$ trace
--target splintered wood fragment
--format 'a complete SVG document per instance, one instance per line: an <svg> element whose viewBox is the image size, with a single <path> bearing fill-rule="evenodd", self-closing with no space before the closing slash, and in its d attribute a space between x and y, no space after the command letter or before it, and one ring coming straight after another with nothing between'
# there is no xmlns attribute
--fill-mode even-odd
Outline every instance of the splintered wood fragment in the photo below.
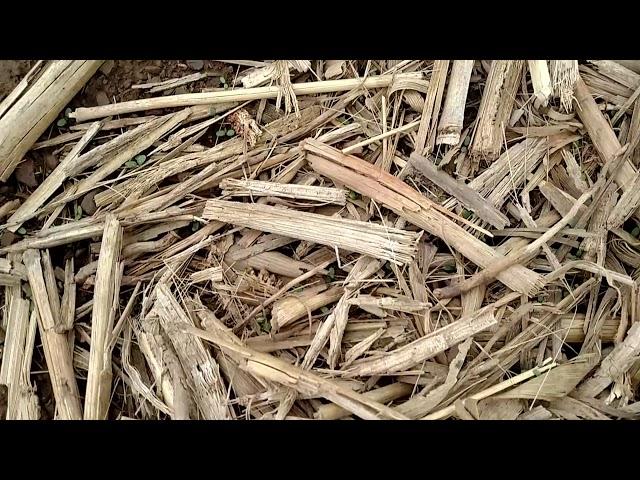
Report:
<svg viewBox="0 0 640 480"><path fill-rule="evenodd" d="M200 283L210 281L215 282L219 282L223 281L223 274L222 267L211 267L206 269L194 272L191 274L190 278L193 283Z"/></svg>
<svg viewBox="0 0 640 480"><path fill-rule="evenodd" d="M49 203L49 208L64 204L78 198L97 187L104 179L123 166L126 162L151 146L157 140L161 138L186 120L191 113L190 108L155 119L129 132L125 132L122 137L131 133L126 144L121 146L115 150L111 150L109 157L100 159L100 166L88 176L76 184L59 198ZM111 148L115 145L119 137L115 138ZM90 151L86 154L87 158L93 151Z"/></svg>
<svg viewBox="0 0 640 480"><path fill-rule="evenodd" d="M108 214L105 220L105 224L97 270L92 315L91 342L84 415L85 420L102 420L106 419L110 402L112 377L111 360L111 353L107 348L111 339L119 296L119 260L121 253L123 232L120 223L115 216Z"/></svg>
<svg viewBox="0 0 640 480"><path fill-rule="evenodd" d="M387 375L407 370L420 363L448 349L454 345L479 332L495 325L497 321L491 309L487 308L475 315L461 319L447 326L437 330L409 344L399 348L388 355L367 359L357 363L344 371L346 376L358 376Z"/></svg>
<svg viewBox="0 0 640 480"><path fill-rule="evenodd" d="M231 418L226 396L226 389L217 364L205 347L201 339L188 333L189 329L195 329L193 321L180 305L166 284L160 282L155 289L156 295L155 308L160 318L161 325L171 341L186 377L187 385L203 418L207 420L222 420Z"/></svg>
<svg viewBox="0 0 640 480"><path fill-rule="evenodd" d="M271 314L271 322L272 330L275 332L284 326L306 316L307 314L335 302L341 298L343 291L342 287L333 287L326 290L326 286L308 287L301 292L283 298L275 302Z"/></svg>
<svg viewBox="0 0 640 480"><path fill-rule="evenodd" d="M369 145L378 141L400 133L408 132L417 129L421 121L417 120L397 128L390 130L386 131L383 133L344 148L342 152L346 154L350 153L364 146Z"/></svg>
<svg viewBox="0 0 640 480"><path fill-rule="evenodd" d="M30 85L42 70L44 66L44 61L39 60L27 73L16 86L0 103L0 117L19 99L23 92L28 89Z"/></svg>
<svg viewBox="0 0 640 480"><path fill-rule="evenodd" d="M595 373L578 388L577 393L579 396L590 397L595 397L612 383L625 374L637 359L640 352L640 323L634 323L628 331L624 341L615 346L613 350L602 361Z"/></svg>
<svg viewBox="0 0 640 480"><path fill-rule="evenodd" d="M593 188L583 194L575 203L567 214L545 233L533 242L523 247L516 251L512 251L509 256L497 261L491 266L458 284L434 290L434 295L439 299L451 298L457 296L474 288L487 283L494 279L498 273L511 266L519 263L531 258L538 253L542 246L552 239L561 230L577 215L581 206L590 198L593 193Z"/></svg>
<svg viewBox="0 0 640 480"><path fill-rule="evenodd" d="M58 414L61 419L70 420L81 420L83 416L80 401L80 397L73 367L72 353L69 347L68 339L66 334L60 334L55 331L55 327L59 322L54 318L50 304L41 264L40 255L37 250L26 250L23 255L23 262L26 268L30 286L38 314L38 324L44 349L45 357L50 377Z"/></svg>
<svg viewBox="0 0 640 480"><path fill-rule="evenodd" d="M599 73L619 83L632 90L634 90L640 86L640 74L637 73L623 65L615 61L609 60L588 60L588 62L594 65Z"/></svg>
<svg viewBox="0 0 640 480"><path fill-rule="evenodd" d="M450 60L435 60L433 66L433 71L423 108L414 151L420 155L431 152L436 138L436 127L438 124L438 119L449 66Z"/></svg>
<svg viewBox="0 0 640 480"><path fill-rule="evenodd" d="M389 385L365 392L363 396L379 403L386 404L391 401L396 400L410 394L414 386L406 383L397 382ZM314 413L314 418L321 420L336 420L351 416L350 412L335 404L334 403L323 405Z"/></svg>
<svg viewBox="0 0 640 480"><path fill-rule="evenodd" d="M534 105L537 109L540 106L547 106L549 98L552 96L553 90L548 65L546 60L527 60L535 96Z"/></svg>
<svg viewBox="0 0 640 480"><path fill-rule="evenodd" d="M367 420L390 419L402 420L408 418L403 415L384 405L352 390L334 381L321 377L314 373L292 365L283 360L270 355L258 352L248 347L230 342L220 335L213 332L207 332L191 326L183 328L186 333L200 337L216 345L225 351L236 354L241 358L240 367L252 374L280 384L295 390L300 394L315 397L321 396L359 417Z"/></svg>
<svg viewBox="0 0 640 480"><path fill-rule="evenodd" d="M204 79L212 75L208 72L197 72L192 74L177 78L172 78L164 81L133 85L130 87L133 89L149 89L149 93L154 93L165 90L174 88Z"/></svg>
<svg viewBox="0 0 640 480"><path fill-rule="evenodd" d="M545 361L542 366L533 368L490 387L466 398L461 400L464 404L467 401L476 402L493 396L505 390L546 372L556 367L557 363L550 361ZM456 411L454 404L437 411L422 418L422 420L439 420L447 418L454 414Z"/></svg>
<svg viewBox="0 0 640 480"><path fill-rule="evenodd" d="M278 85L213 92L175 95L139 100L130 101L95 107L80 107L69 115L78 122L93 119L155 109L182 107L197 105L209 105L219 103L242 102L263 99L276 99L281 93L281 89ZM360 87L370 89L390 87L394 79L394 75L383 75L381 76L372 76L362 79L351 79L296 83L290 84L294 95L308 95L348 91Z"/></svg>
<svg viewBox="0 0 640 480"><path fill-rule="evenodd" d="M39 399L34 385L31 380L31 368L36 337L37 328L37 309L33 309L30 316L20 370L20 388L16 416L17 420L40 420L40 408Z"/></svg>
<svg viewBox="0 0 640 480"><path fill-rule="evenodd" d="M574 204L576 199L566 192L560 189L550 182L542 181L539 185L539 190L554 208L562 215L566 215ZM584 215L586 211L586 207L581 207L576 218L574 218L568 225L575 225L578 219Z"/></svg>
<svg viewBox="0 0 640 480"><path fill-rule="evenodd" d="M497 324L497 320L494 315L495 308L508 303L518 297L518 293L510 293L497 302L486 306L474 313L458 320L397 349L390 354L365 360L354 365L345 371L346 376L367 376L396 373L406 370L442 352L476 334Z"/></svg>
<svg viewBox="0 0 640 480"><path fill-rule="evenodd" d="M567 112L571 112L575 85L579 78L578 60L550 60L550 67L553 90L554 97L560 99L562 108Z"/></svg>
<svg viewBox="0 0 640 480"><path fill-rule="evenodd" d="M348 300L351 295L361 287L360 282L364 281L377 273L385 262L365 256L361 256L356 262L344 282L344 290L342 296L334 309L325 321L328 324L332 323L328 336L329 343L328 360L330 368L334 369L340 359L344 334L349 320L349 304ZM319 353L319 348L323 348L327 340L327 334L320 330L314 338L308 353L313 357Z"/></svg>
<svg viewBox="0 0 640 480"><path fill-rule="evenodd" d="M27 199L13 214L7 221L10 231L15 232L19 229L23 222L33 217L36 211L49 199L68 177L76 174L81 173L77 167L79 162L81 152L97 134L103 125L103 122L95 122L83 135L81 139L65 157L55 169L51 172L31 195Z"/></svg>
<svg viewBox="0 0 640 480"><path fill-rule="evenodd" d="M452 66L444 106L441 114L437 132L436 144L458 145L463 126L465 108L470 80L474 64L474 60L454 60Z"/></svg>
<svg viewBox="0 0 640 480"><path fill-rule="evenodd" d="M295 211L266 205L213 200L207 201L203 215L205 219L214 220L309 241L364 254L376 258L381 258L400 265L409 262L414 258L420 234L366 222L325 216L319 214Z"/></svg>
<svg viewBox="0 0 640 480"><path fill-rule="evenodd" d="M302 142L304 149L308 151L307 158L312 168L321 174L334 179L351 189L380 203L408 221L443 240L475 263L486 268L502 257L492 248L459 226L442 213L441 209L417 191L396 177L380 170L365 161L353 156L344 155L340 151L316 141L308 139ZM523 293L532 291L540 285L542 276L520 265L514 266L499 274L498 279L512 289Z"/></svg>
<svg viewBox="0 0 640 480"><path fill-rule="evenodd" d="M223 179L220 185L223 195L238 196L267 196L306 200L343 205L346 205L346 191L341 189L295 184L278 183L272 182L253 180L238 180L237 179Z"/></svg>
<svg viewBox="0 0 640 480"><path fill-rule="evenodd" d="M606 226L608 230L620 227L637 211L640 206L640 188L638 188L640 180L640 173L639 171L631 181L631 185L635 188L628 188L620 197L614 208L608 213L608 217L606 222Z"/></svg>
<svg viewBox="0 0 640 480"><path fill-rule="evenodd" d="M76 284L74 280L74 259L72 257L65 260L64 286L63 295L61 301L61 314L60 323L62 331L68 331L72 329L75 321L76 303Z"/></svg>
<svg viewBox="0 0 640 480"><path fill-rule="evenodd" d="M97 70L104 61L98 60L55 60L47 63L37 78L30 79L30 86L19 85L21 92L18 98L12 99L13 103L0 117L0 180L5 183L25 154L45 131L69 102L74 97Z"/></svg>
<svg viewBox="0 0 640 480"><path fill-rule="evenodd" d="M470 149L470 154L493 160L498 157L503 143L503 132L509 120L519 85L524 63L522 60L496 60L492 62L478 112L477 122L472 137L472 141Z"/></svg>
<svg viewBox="0 0 640 480"><path fill-rule="evenodd" d="M440 170L427 158L419 156L414 152L410 157L410 164L428 179L456 198L468 209L473 211L477 216L486 221L495 227L501 229L510 224L508 219L504 214L494 207L475 190L471 188L467 185L455 179L442 170Z"/></svg>
<svg viewBox="0 0 640 480"><path fill-rule="evenodd" d="M621 145L611 127L600 111L596 103L584 82L579 78L575 85L575 97L576 109L579 116L589 134L589 136L600 157L605 164L612 161L618 156L621 149ZM635 185L631 182L636 176L637 170L627 157L619 168L613 173L615 182L624 191L635 188ZM634 213L635 218L640 218L640 212L637 209Z"/></svg>
<svg viewBox="0 0 640 480"><path fill-rule="evenodd" d="M4 348L2 358L2 363L0 369L0 384L7 386L7 409L6 420L16 420L18 411L20 395L20 389L22 385L21 376L22 361L27 347L26 342L27 334L29 323L29 301L21 298L17 298L10 302L10 307L6 314L8 319L4 343Z"/></svg>
<svg viewBox="0 0 640 480"><path fill-rule="evenodd" d="M376 309L398 311L409 313L413 313L424 312L432 306L429 302L421 302L405 297L375 297L371 295L367 295L361 294L349 300L349 304L358 306L366 311L370 311L369 309Z"/></svg>
<svg viewBox="0 0 640 480"><path fill-rule="evenodd" d="M597 354L586 354L578 356L566 363L561 364L544 374L533 378L508 391L494 396L493 398L516 399L527 399L549 401L564 397L571 393L584 378L597 364L599 359Z"/></svg>

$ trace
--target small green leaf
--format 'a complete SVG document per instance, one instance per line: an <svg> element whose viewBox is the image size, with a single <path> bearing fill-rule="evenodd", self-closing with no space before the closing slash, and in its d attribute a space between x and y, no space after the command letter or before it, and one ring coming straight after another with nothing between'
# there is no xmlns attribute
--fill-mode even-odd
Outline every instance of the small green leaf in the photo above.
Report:
<svg viewBox="0 0 640 480"><path fill-rule="evenodd" d="M226 135L226 131L227 130L221 129L217 131L216 134L217 137L221 137Z"/></svg>
<svg viewBox="0 0 640 480"><path fill-rule="evenodd" d="M58 127L65 127L67 124L67 120L66 118L62 118L58 120L56 124L57 124Z"/></svg>
<svg viewBox="0 0 640 480"><path fill-rule="evenodd" d="M194 233L195 232L199 230L201 226L199 222L196 221L191 223L191 229Z"/></svg>
<svg viewBox="0 0 640 480"><path fill-rule="evenodd" d="M322 308L321 306L321 312L324 314L328 314L330 310L329 309L327 306L323 306Z"/></svg>
<svg viewBox="0 0 640 480"><path fill-rule="evenodd" d="M269 321L264 318L263 316L259 316L255 319L260 328L262 332L269 333L271 330L271 325Z"/></svg>
<svg viewBox="0 0 640 480"><path fill-rule="evenodd" d="M582 257L584 253L582 249L578 249L578 250L575 255L576 258L582 258Z"/></svg>
<svg viewBox="0 0 640 480"><path fill-rule="evenodd" d="M138 167L138 163L136 161L132 160L125 162L125 166L128 168L134 168Z"/></svg>
<svg viewBox="0 0 640 480"><path fill-rule="evenodd" d="M75 218L76 220L80 220L82 217L83 211L81 206L80 205L76 205L75 208Z"/></svg>
<svg viewBox="0 0 640 480"><path fill-rule="evenodd" d="M448 273L452 273L456 271L456 267L455 264L451 263L449 263L444 265L443 266L443 270Z"/></svg>
<svg viewBox="0 0 640 480"><path fill-rule="evenodd" d="M328 270L328 274L327 275L331 282L335 280L335 271L334 267L330 267Z"/></svg>
<svg viewBox="0 0 640 480"><path fill-rule="evenodd" d="M463 208L461 215L463 218L468 219L471 217L472 213L470 210L464 209Z"/></svg>
<svg viewBox="0 0 640 480"><path fill-rule="evenodd" d="M353 191L349 191L349 196L351 200L357 200L359 196L357 192Z"/></svg>
<svg viewBox="0 0 640 480"><path fill-rule="evenodd" d="M225 84L226 84L226 80L224 76L223 76L219 77L219 79L220 83Z"/></svg>
<svg viewBox="0 0 640 480"><path fill-rule="evenodd" d="M72 109L68 107L68 108L65 109L64 116L67 119L69 119L70 114L72 113Z"/></svg>
<svg viewBox="0 0 640 480"><path fill-rule="evenodd" d="M137 164L138 165L140 166L144 164L146 160L146 155L142 154L140 154L136 156L135 155L134 159Z"/></svg>
<svg viewBox="0 0 640 480"><path fill-rule="evenodd" d="M229 137L233 137L235 134L236 133L234 129L229 129L226 131L226 135Z"/></svg>
<svg viewBox="0 0 640 480"><path fill-rule="evenodd" d="M25 228L24 227L20 227L17 231L17 233L21 235L25 235L27 232Z"/></svg>

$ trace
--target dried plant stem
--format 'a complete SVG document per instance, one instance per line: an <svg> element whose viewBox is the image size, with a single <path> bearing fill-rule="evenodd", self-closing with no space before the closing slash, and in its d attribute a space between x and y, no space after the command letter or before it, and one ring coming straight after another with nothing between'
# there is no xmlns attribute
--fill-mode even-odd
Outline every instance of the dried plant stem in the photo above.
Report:
<svg viewBox="0 0 640 480"><path fill-rule="evenodd" d="M463 401L477 402L490 397L509 388L542 374L557 366L556 362L550 362L540 367L536 367L486 389L476 394L472 395ZM455 404L425 416L421 420L439 420L447 418L456 412Z"/></svg>
<svg viewBox="0 0 640 480"><path fill-rule="evenodd" d="M265 205L213 200L208 200L202 218L214 220L318 243L360 253L387 260L400 265L410 261L414 257L419 234L376 224L359 221L329 217L322 215L297 211L293 217L290 210Z"/></svg>
<svg viewBox="0 0 640 480"><path fill-rule="evenodd" d="M86 420L103 420L107 417L110 400L112 376L111 361L111 353L108 348L110 344L119 297L119 276L120 272L119 261L121 253L123 232L120 223L115 216L110 214L106 216L99 259L97 268L92 317L91 342L84 415Z"/></svg>
<svg viewBox="0 0 640 480"><path fill-rule="evenodd" d="M221 181L220 186L223 195L238 196L268 196L297 199L338 204L338 205L346 205L346 191L342 189L294 184L280 183L252 180L239 180L227 178Z"/></svg>
<svg viewBox="0 0 640 480"><path fill-rule="evenodd" d="M251 100L268 99L275 99L280 95L281 89L277 86L261 87L204 93L198 93L166 96L162 97L131 101L95 107L76 109L70 116L79 122L99 118L156 109L182 107L197 105L208 105L220 103L242 102ZM322 81L291 84L292 91L296 95L308 95L347 91L360 87L370 89L389 87L394 79L394 75L383 75L381 76L373 76L362 79L351 79Z"/></svg>
<svg viewBox="0 0 640 480"><path fill-rule="evenodd" d="M546 106L550 97L553 92L551 80L548 65L546 60L528 60L528 65L534 90L534 97L535 95L534 105L537 109L540 106Z"/></svg>
<svg viewBox="0 0 640 480"><path fill-rule="evenodd" d="M473 155L495 159L499 155L503 142L503 131L509 119L514 102L517 89L519 85L524 62L520 60L494 60L491 65L484 91L482 97L472 141L470 152Z"/></svg>
<svg viewBox="0 0 640 480"><path fill-rule="evenodd" d="M486 306L474 313L424 336L405 346L398 348L391 354L375 358L371 358L355 364L344 372L349 376L366 376L395 373L403 371L448 349L452 346L481 331L489 328L498 323L494 315L495 309L502 305L506 304L518 297L518 293L510 293L497 302Z"/></svg>
<svg viewBox="0 0 640 480"><path fill-rule="evenodd" d="M593 188L583 194L575 203L569 212L551 228L533 242L510 254L509 256L502 259L468 279L459 284L453 285L440 289L434 290L434 295L440 299L451 298L457 296L474 288L487 283L494 279L501 272L506 268L524 261L530 258L538 253L540 249L571 221L578 213L581 206L590 198L593 193Z"/></svg>
<svg viewBox="0 0 640 480"><path fill-rule="evenodd" d="M442 170L440 170L428 159L413 153L410 157L410 165L421 173L428 179L456 198L467 208L471 210L480 218L486 221L498 229L502 229L509 224L508 218L481 196L478 192L467 185L455 179Z"/></svg>
<svg viewBox="0 0 640 480"><path fill-rule="evenodd" d="M398 382L363 393L363 396L377 402L384 404L407 395L412 391L413 386L406 383ZM352 414L334 403L321 406L315 413L314 418L321 420L336 420L348 417Z"/></svg>
<svg viewBox="0 0 640 480"><path fill-rule="evenodd" d="M49 62L44 68L38 78L33 80L30 86L18 85L21 92L20 98L10 99L14 103L0 116L0 181L6 182L24 155L44 132L67 104L99 68L103 61L83 60L58 60Z"/></svg>
<svg viewBox="0 0 640 480"><path fill-rule="evenodd" d="M216 362L205 348L201 340L185 332L186 329L193 328L193 322L177 301L165 283L159 283L156 288L156 300L155 307L160 318L161 325L169 338L174 348L185 375L185 381L194 400L204 419L209 420L221 420L230 418L230 414L226 399L225 387Z"/></svg>
<svg viewBox="0 0 640 480"><path fill-rule="evenodd" d="M84 134L80 140L54 170L13 214L8 220L9 225L8 229L13 232L17 231L23 222L33 217L35 213L63 183L69 176L80 173L77 168L78 164L78 160L82 151L102 128L104 122L96 122Z"/></svg>
<svg viewBox="0 0 640 480"><path fill-rule="evenodd" d="M438 128L438 135L436 139L436 144L457 145L460 141L460 137L463 126L465 108L470 80L474 64L474 60L454 60L452 65L447 92Z"/></svg>
<svg viewBox="0 0 640 480"><path fill-rule="evenodd" d="M346 156L336 149L308 139L303 144L305 149L309 151L308 160L314 170L331 178L337 179L347 187L384 205L400 216L430 233L441 238L475 263L486 268L501 257L490 247L441 214L428 199L396 177L380 171L366 162L353 156ZM498 275L498 279L513 289L522 292L529 292L540 285L542 279L539 275L519 265L516 265Z"/></svg>
<svg viewBox="0 0 640 480"><path fill-rule="evenodd" d="M430 153L435 142L435 133L448 71L450 60L435 60L433 66L433 70L422 112L421 120L415 144L415 152L421 155Z"/></svg>
<svg viewBox="0 0 640 480"><path fill-rule="evenodd" d="M58 414L61 419L68 420L82 420L82 412L77 383L75 377L71 352L66 334L60 334L55 331L55 327L59 322L53 317L42 269L39 252L35 250L27 250L23 255L23 261L25 265L31 289L38 313L38 319L40 334L43 343L45 356L50 376Z"/></svg>
<svg viewBox="0 0 640 480"><path fill-rule="evenodd" d="M224 350L237 355L241 358L241 368L255 375L291 388L303 395L316 396L321 396L363 419L375 420L380 419L408 419L405 416L378 402L368 399L363 395L355 392L349 388L288 363L280 359L231 342L217 334L201 330L194 327L184 327L185 332L197 336L213 343Z"/></svg>

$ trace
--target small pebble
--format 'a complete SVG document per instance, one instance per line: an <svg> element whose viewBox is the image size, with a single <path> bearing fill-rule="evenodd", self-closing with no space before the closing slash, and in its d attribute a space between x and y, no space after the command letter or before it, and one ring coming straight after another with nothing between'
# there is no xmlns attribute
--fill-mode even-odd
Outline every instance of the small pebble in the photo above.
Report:
<svg viewBox="0 0 640 480"><path fill-rule="evenodd" d="M111 103L107 94L103 91L99 91L96 95L96 103L101 106L103 105L107 105Z"/></svg>
<svg viewBox="0 0 640 480"><path fill-rule="evenodd" d="M18 240L18 236L14 233L7 230L6 230L1 234L0 235L0 247L6 247L14 243Z"/></svg>
<svg viewBox="0 0 640 480"><path fill-rule="evenodd" d="M86 194L83 198L80 205L83 212L90 216L94 214L97 209L95 202L95 196L99 191L95 190Z"/></svg>

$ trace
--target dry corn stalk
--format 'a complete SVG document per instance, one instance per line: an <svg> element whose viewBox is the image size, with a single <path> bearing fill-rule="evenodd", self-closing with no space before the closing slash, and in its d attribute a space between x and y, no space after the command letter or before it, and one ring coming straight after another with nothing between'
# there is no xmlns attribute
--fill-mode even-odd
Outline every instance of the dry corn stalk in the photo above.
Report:
<svg viewBox="0 0 640 480"><path fill-rule="evenodd" d="M264 205L215 200L209 200L205 207L203 218L232 224L287 236L360 253L387 260L400 265L410 261L415 255L417 242L420 234L366 222L324 216L319 214L300 212Z"/></svg>
<svg viewBox="0 0 640 480"><path fill-rule="evenodd" d="M246 196L253 197L268 196L315 201L325 203L332 203L342 205L346 205L346 191L335 188L311 186L307 185L278 183L254 180L245 180L225 179L219 184L224 196Z"/></svg>
<svg viewBox="0 0 640 480"><path fill-rule="evenodd" d="M500 305L505 304L517 297L516 293L512 293L495 303L486 306L471 315L460 319L425 336L403 347L398 348L391 354L358 362L344 372L349 376L368 376L394 373L403 371L448 349L452 346L483 330L491 327L498 322L493 313Z"/></svg>
<svg viewBox="0 0 640 480"><path fill-rule="evenodd" d="M552 96L553 90L548 65L546 60L528 60L528 65L535 96L534 105L536 108L540 106L547 106L549 98Z"/></svg>
<svg viewBox="0 0 640 480"><path fill-rule="evenodd" d="M382 204L410 222L432 234L441 238L455 249L478 265L486 267L501 257L489 246L464 230L444 215L432 202L398 178L376 169L366 162L355 157L345 155L333 148L308 139L304 143L304 147L308 152L308 162L317 172L340 181L345 186ZM541 276L519 265L510 268L499 275L498 279L514 290L524 293L530 292L541 285Z"/></svg>
<svg viewBox="0 0 640 480"><path fill-rule="evenodd" d="M282 90L277 86L269 86L207 93L199 93L176 95L124 102L102 106L76 109L70 116L78 122L117 115L161 108L167 108L184 107L196 105L208 105L220 103L241 102L253 100L277 98ZM362 79L331 80L314 82L296 83L291 84L292 93L296 95L307 95L348 91L361 87L369 89L389 87L394 80L394 75L383 75L381 76L372 76Z"/></svg>
<svg viewBox="0 0 640 480"><path fill-rule="evenodd" d="M334 381L323 378L311 372L302 369L273 356L258 352L245 346L232 343L219 335L192 327L184 327L185 332L210 341L229 353L237 354L241 361L240 367L246 371L270 381L278 383L291 388L304 395L315 396L321 396L363 419L375 420L380 419L406 419L405 416L378 402L369 399Z"/></svg>
<svg viewBox="0 0 640 480"><path fill-rule="evenodd" d="M209 420L219 420L231 418L226 399L225 387L219 371L219 367L204 346L200 339L184 332L184 328L193 328L193 322L177 301L165 283L159 283L155 289L156 295L155 309L159 317L163 328L172 344L185 375L189 393L193 398L203 418Z"/></svg>
<svg viewBox="0 0 640 480"><path fill-rule="evenodd" d="M48 62L39 75L29 78L30 85L20 85L21 93L16 97L10 95L12 104L4 103L8 108L0 115L0 181L6 182L24 155L44 132L72 98L85 84L97 70L103 62L95 60L60 60Z"/></svg>
<svg viewBox="0 0 640 480"><path fill-rule="evenodd" d="M33 297L37 308L39 329L44 348L45 355L56 403L56 409L60 418L66 420L82 420L82 412L78 388L73 368L71 352L66 334L56 333L55 329L60 320L54 318L49 300L48 289L44 279L39 252L35 250L27 250L23 255L23 261L25 265ZM54 284L48 288L55 288Z"/></svg>
<svg viewBox="0 0 640 480"><path fill-rule="evenodd" d="M476 125L474 130L470 152L473 155L484 157L493 160L499 155L503 142L503 132L507 125L513 106L517 89L519 85L524 63L522 60L496 60L492 62L481 101Z"/></svg>
<svg viewBox="0 0 640 480"><path fill-rule="evenodd" d="M578 66L577 60L551 60L550 65L552 84L555 97L560 99L561 105L565 111L570 112L572 108L572 104L574 87L579 77Z"/></svg>
<svg viewBox="0 0 640 480"><path fill-rule="evenodd" d="M452 65L446 97L438 127L438 135L436 139L437 144L457 145L460 141L460 137L463 127L464 115L469 85L474 63L474 60L454 60Z"/></svg>
<svg viewBox="0 0 640 480"><path fill-rule="evenodd" d="M103 420L107 418L111 394L112 372L111 364L112 360L109 345L111 343L116 311L119 303L120 275L120 257L122 245L122 227L116 217L112 215L108 215L105 220L104 231L96 275L92 316L91 343L84 414L85 420Z"/></svg>

